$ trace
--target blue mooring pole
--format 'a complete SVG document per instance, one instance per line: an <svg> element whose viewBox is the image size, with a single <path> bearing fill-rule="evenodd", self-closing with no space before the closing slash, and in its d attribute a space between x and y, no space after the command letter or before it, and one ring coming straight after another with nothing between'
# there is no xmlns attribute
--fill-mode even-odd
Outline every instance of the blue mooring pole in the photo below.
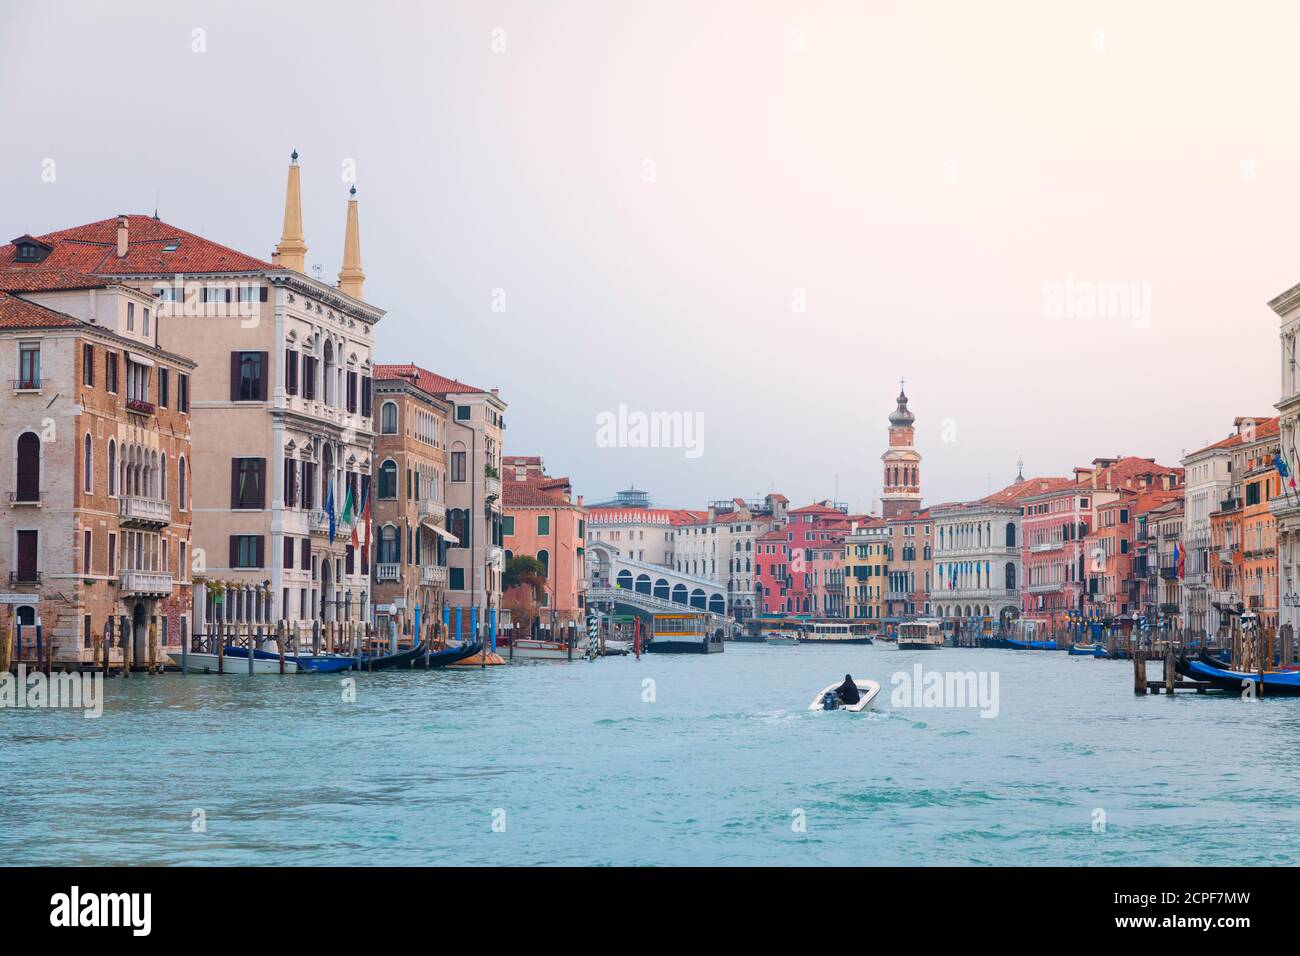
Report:
<svg viewBox="0 0 1300 956"><path fill-rule="evenodd" d="M461 643L462 640L463 607L457 606L455 610L455 626L456 640Z"/></svg>

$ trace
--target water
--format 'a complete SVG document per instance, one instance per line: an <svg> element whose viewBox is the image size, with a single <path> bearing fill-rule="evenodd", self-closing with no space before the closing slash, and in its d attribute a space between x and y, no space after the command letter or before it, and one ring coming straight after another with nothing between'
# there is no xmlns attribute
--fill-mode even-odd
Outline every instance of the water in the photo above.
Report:
<svg viewBox="0 0 1300 956"><path fill-rule="evenodd" d="M340 675L112 678L102 719L61 711L0 711L0 860L13 864L1068 864L1295 864L1299 859L1300 699L1241 702L1213 695L1134 697L1131 664L1041 652L951 649L910 653L892 647L773 647L733 644L721 655L521 664L485 670L356 674L357 703L343 703ZM988 720L973 710L901 710L890 703L890 675L919 661L929 668L999 672L1000 714ZM875 713L852 715L806 711L814 693L846 672L884 684ZM206 833L191 829L196 808L206 815ZM654 702L643 702L645 677L654 679ZM1105 811L1104 833L1093 830L1096 810Z"/></svg>

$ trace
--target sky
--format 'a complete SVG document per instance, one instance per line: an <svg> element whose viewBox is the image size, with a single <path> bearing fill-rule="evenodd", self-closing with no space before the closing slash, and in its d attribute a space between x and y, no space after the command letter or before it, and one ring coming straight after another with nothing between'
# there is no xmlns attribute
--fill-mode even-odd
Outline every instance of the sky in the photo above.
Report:
<svg viewBox="0 0 1300 956"><path fill-rule="evenodd" d="M1280 391L1279 320L1265 303L1300 281L1300 91L1291 66L1300 6L1283 2L1228 6L1208 3L632 2L272 3L0 4L0 225L5 239L140 212L267 259L280 235L287 156L300 152L307 258L332 283L340 270L348 171L356 171L367 300L388 311L375 330L378 361L414 363L500 393L508 403L506 454L538 454L591 502L633 484L677 508L779 490L797 504L831 497L866 511L877 504L887 423L902 378L912 401L926 502L974 499L1011 482L1023 455L1025 475L1059 475L1098 456L1145 454L1166 464L1228 433L1235 415L1269 415ZM638 447L638 434L597 425L625 413L676 413L693 426L675 447Z"/></svg>

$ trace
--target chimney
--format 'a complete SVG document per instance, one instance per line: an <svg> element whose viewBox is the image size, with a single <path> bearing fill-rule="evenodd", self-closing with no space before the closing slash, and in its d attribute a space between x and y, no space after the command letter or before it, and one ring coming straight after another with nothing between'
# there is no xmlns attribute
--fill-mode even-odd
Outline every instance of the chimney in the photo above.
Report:
<svg viewBox="0 0 1300 956"><path fill-rule="evenodd" d="M118 258L123 258L127 255L129 243L129 217L121 214L118 218L116 236L116 254Z"/></svg>

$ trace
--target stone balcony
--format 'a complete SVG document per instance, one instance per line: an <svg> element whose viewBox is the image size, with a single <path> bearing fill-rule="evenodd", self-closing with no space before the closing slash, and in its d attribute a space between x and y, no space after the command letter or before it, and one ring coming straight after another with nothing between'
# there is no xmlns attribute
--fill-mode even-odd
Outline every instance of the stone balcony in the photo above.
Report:
<svg viewBox="0 0 1300 956"><path fill-rule="evenodd" d="M498 477L485 475L484 482L485 494L488 498L495 499L499 499L501 494L501 479Z"/></svg>
<svg viewBox="0 0 1300 956"><path fill-rule="evenodd" d="M375 565L375 580L379 582L387 582L400 580L401 572L401 568L399 564L395 563L379 563Z"/></svg>
<svg viewBox="0 0 1300 956"><path fill-rule="evenodd" d="M142 496L127 495L119 497L119 519L123 525L162 526L170 524L172 517L172 507L169 501Z"/></svg>
<svg viewBox="0 0 1300 956"><path fill-rule="evenodd" d="M426 565L421 567L420 572L420 583L422 586L445 587L447 580L447 567L432 565Z"/></svg>
<svg viewBox="0 0 1300 956"><path fill-rule="evenodd" d="M1041 553L1061 550L1064 546L1064 542L1058 540L1038 543L1031 546L1029 550L1032 553Z"/></svg>
<svg viewBox="0 0 1300 956"><path fill-rule="evenodd" d="M1043 583L1037 583L1029 585L1026 589L1030 594L1039 594L1052 593L1060 591L1065 587L1064 582L1047 582Z"/></svg>
<svg viewBox="0 0 1300 956"><path fill-rule="evenodd" d="M308 519L309 530L313 533L322 534L328 534L329 528L329 521L328 514L322 509L314 509L309 512Z"/></svg>
<svg viewBox="0 0 1300 956"><path fill-rule="evenodd" d="M173 589L173 578L171 574L162 572L131 570L124 570L120 572L119 586L122 596L169 596Z"/></svg>

